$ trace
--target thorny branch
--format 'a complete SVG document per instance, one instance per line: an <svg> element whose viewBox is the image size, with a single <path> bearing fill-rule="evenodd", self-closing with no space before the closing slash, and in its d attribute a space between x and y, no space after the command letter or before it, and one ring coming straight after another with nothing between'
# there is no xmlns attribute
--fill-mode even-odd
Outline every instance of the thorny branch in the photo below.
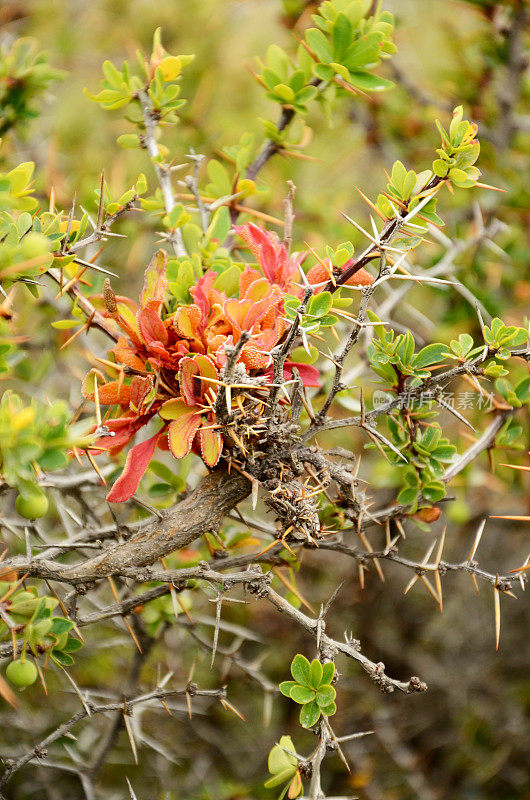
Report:
<svg viewBox="0 0 530 800"><path fill-rule="evenodd" d="M144 145L152 161L159 183L163 196L166 213L169 214L175 205L175 200L171 180L171 173L165 165L160 162L158 146L156 140L156 130L157 124L155 112L151 105L146 91L142 90L139 94L139 99L143 113L145 130L144 141ZM176 229L170 241L171 241L177 256L185 256L187 253L182 235L181 229Z"/></svg>
<svg viewBox="0 0 530 800"><path fill-rule="evenodd" d="M133 712L134 708L142 704L148 704L155 700L159 701L181 696L204 697L218 699L227 697L225 688L215 689L201 689L192 683L185 687L177 689L165 689L157 688L145 694L125 698L118 702L102 704L97 704L86 698L83 707L38 744L33 749L17 759L4 758L5 771L0 780L0 789L4 787L19 769L34 759L42 758L49 746L66 734L80 722L90 716L112 712L119 712L129 715Z"/></svg>
<svg viewBox="0 0 530 800"><path fill-rule="evenodd" d="M273 371L268 407L269 429L257 442L250 460L233 449L227 466L210 473L185 499L150 522L89 528L61 542L46 542L41 552L4 560L2 568L71 587L62 599L77 630L106 621L123 625L143 605L170 593L181 593L195 580L203 590L215 593L217 611L213 644L198 633L194 622L177 618L176 624L214 657L218 653L259 685L270 699L276 688L254 663L245 659L238 651L247 634L238 630L232 647L218 647L217 636L222 627L221 604L237 586L265 601L314 639L319 658L324 662L342 655L357 662L382 692L424 692L426 684L414 675L406 682L387 675L384 664L373 662L361 650L360 643L347 634L343 642L328 635L323 614L313 618L293 605L270 585L274 571L286 565L285 547L295 556L304 550L339 553L357 562L361 571L371 566L382 575L380 562L398 564L423 580L459 571L492 585L496 591L510 592L518 580L524 590L525 575L500 575L481 568L472 554L467 560L453 562L439 557L419 560L404 556L400 535L375 550L364 533L371 528L388 531L390 522L401 525L411 513L410 506L395 505L372 509L355 471L344 463L344 451L326 452L307 444L314 436L328 430L357 426L386 442L374 426L379 418L421 396L423 392L441 390L460 375L482 377L482 364L495 353L486 348L478 357L431 376L412 389L404 388L390 402L355 417L337 418L328 416L341 389L347 357L359 340L369 303L380 281L363 290L358 313L334 362L335 372L330 389L317 415L308 414L311 422L305 431L300 428L303 388L295 371L291 411L280 403L284 364L297 340L300 324L313 290L307 286L295 320L272 355ZM277 516L275 525L266 525L252 517L247 525L274 541L264 550L231 557L219 551L210 561L175 569L154 566L158 560L195 542L207 532L216 533L224 517L258 487ZM115 713L115 720L100 753L112 745L115 730L136 706L179 696L200 696L226 700L226 689L200 690L190 682L184 689L171 690L160 687L143 695L133 694L123 701L97 705L84 695L82 708L32 750L16 759L4 759L6 769L0 783L2 788L22 766L42 757L43 751L89 715ZM352 264L324 288L331 292L373 259L379 258L378 280L388 275L385 251L400 230L428 202L441 183L436 177L424 191L428 193L412 213L404 210L386 224L376 240ZM447 483L493 445L498 432L517 409L500 407L486 431L448 467L442 480ZM145 93L140 93L145 125L144 144L154 164L168 214L175 204L170 171L159 163L155 134L156 118ZM318 743L313 755L303 763L310 777L310 800L324 798L319 771L326 753L341 747L325 717L317 726ZM231 424L231 386L235 382L238 358L248 337L246 331L229 352L215 406L216 415L223 425ZM322 529L312 495L324 495L334 484L339 488L345 517L352 527ZM112 575L121 582L120 594L112 604L92 604L92 610L78 611L78 602ZM66 497L90 491L95 478L84 473L42 479ZM74 286L67 290L87 317L89 326L97 327L115 340L114 330ZM96 227L92 234L69 249L71 253L103 238L121 211ZM277 143L268 142L246 174L252 178L278 149ZM447 257L428 271L432 275L450 272L454 258L469 242L448 249ZM292 187L286 206L286 245L289 249L292 226ZM0 657L10 656L24 646L0 643ZM179 230L171 240L178 256L186 254ZM82 780L89 781L97 774L100 760L96 756ZM389 311L403 298L405 290L391 294L385 306ZM293 115L284 108L278 127L281 132L289 124ZM58 560L75 551L83 558L74 564ZM479 231L477 242L487 239L496 231L490 227ZM521 348L511 354L529 360L530 350ZM153 581L159 584L138 594L138 585ZM30 522L26 539L42 532ZM61 272L51 270L51 277L62 286ZM4 520L8 529L17 531L18 521ZM96 556L84 558L84 549L98 549ZM350 544L348 536L359 537L362 547ZM196 178L187 184L196 196ZM204 228L207 210L199 208ZM200 161L195 161L196 176Z"/></svg>

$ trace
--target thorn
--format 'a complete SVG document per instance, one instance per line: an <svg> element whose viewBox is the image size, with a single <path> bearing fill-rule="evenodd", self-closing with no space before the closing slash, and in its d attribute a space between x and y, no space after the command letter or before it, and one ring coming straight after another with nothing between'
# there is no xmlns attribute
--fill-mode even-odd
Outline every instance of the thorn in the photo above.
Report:
<svg viewBox="0 0 530 800"><path fill-rule="evenodd" d="M100 196L98 210L96 229L98 231L100 231L103 223L104 207L104 193L105 173L103 168L101 176L100 191Z"/></svg>
<svg viewBox="0 0 530 800"><path fill-rule="evenodd" d="M354 220L350 217L344 212L341 212L342 216L360 232L371 242L377 246L379 246L379 240L373 237L366 231Z"/></svg>
<svg viewBox="0 0 530 800"><path fill-rule="evenodd" d="M130 719L126 711L125 704L124 702L123 717L124 723L129 739L134 760L136 765L138 765L138 756L136 744L135 740Z"/></svg>
<svg viewBox="0 0 530 800"><path fill-rule="evenodd" d="M488 190L505 193L508 191L506 189L502 189L494 186L478 182L476 182L474 186Z"/></svg>
<svg viewBox="0 0 530 800"><path fill-rule="evenodd" d="M220 697L219 699L221 704L225 709L230 711L236 715L241 721L246 722L245 717L239 712L237 708L230 703L226 698Z"/></svg>
<svg viewBox="0 0 530 800"><path fill-rule="evenodd" d="M102 481L103 485L107 485L106 479L100 470L92 454L89 450L86 450L86 455L90 462L94 470Z"/></svg>
<svg viewBox="0 0 530 800"><path fill-rule="evenodd" d="M441 579L439 569L436 569L434 576L437 594L438 594L440 611L443 612L443 597ZM444 527L440 540L439 547L436 556L436 562L437 566L439 566L443 550L445 539L446 527Z"/></svg>
<svg viewBox="0 0 530 800"><path fill-rule="evenodd" d="M255 478L252 482L252 509L255 510L257 505L259 488L259 483Z"/></svg>
<svg viewBox="0 0 530 800"><path fill-rule="evenodd" d="M76 192L74 192L72 204L69 215L65 234L63 242L61 248L61 252L64 253L68 247L68 243L70 235L75 211L76 199Z"/></svg>
<svg viewBox="0 0 530 800"><path fill-rule="evenodd" d="M480 524L476 534L475 539L469 554L468 558L468 562L472 561L474 557L482 536L485 527L486 521L485 517Z"/></svg>
<svg viewBox="0 0 530 800"><path fill-rule="evenodd" d="M83 331L88 330L88 322L84 324L83 323L82 327L77 330L66 342L61 345L60 350L64 349L76 339Z"/></svg>
<svg viewBox="0 0 530 800"><path fill-rule="evenodd" d="M362 198L375 213L386 223L388 221L386 217L373 202L369 200L359 188L355 186L356 189Z"/></svg>
<svg viewBox="0 0 530 800"><path fill-rule="evenodd" d="M495 649L498 651L500 639L500 625L501 621L500 614L500 594L496 584L494 587L494 606L495 628L495 639L496 645ZM498 581L498 575L497 578Z"/></svg>
<svg viewBox="0 0 530 800"><path fill-rule="evenodd" d="M99 397L98 383L97 378L97 373L94 376L94 395L96 410L96 416L98 430L102 425L101 411Z"/></svg>
<svg viewBox="0 0 530 800"><path fill-rule="evenodd" d="M222 599L223 599L221 594L218 594L216 605L216 621L215 625L211 659L210 668L212 669L214 664L218 643L221 615Z"/></svg>

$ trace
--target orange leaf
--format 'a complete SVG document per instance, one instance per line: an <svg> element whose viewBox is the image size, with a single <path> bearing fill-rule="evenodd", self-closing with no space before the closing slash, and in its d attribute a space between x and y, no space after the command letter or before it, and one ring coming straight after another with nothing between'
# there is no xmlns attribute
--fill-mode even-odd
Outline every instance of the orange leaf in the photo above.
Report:
<svg viewBox="0 0 530 800"><path fill-rule="evenodd" d="M218 373L216 368L210 358L202 354L198 354L191 357L185 357L180 361L179 370L179 381L180 389L188 405L195 405L204 394L209 387L216 387L215 381L218 379ZM210 382L207 380L198 380L199 375L202 378L211 378L214 382Z"/></svg>
<svg viewBox="0 0 530 800"><path fill-rule="evenodd" d="M112 351L117 361L134 369L140 370L144 370L145 364L143 360L137 355L135 350L127 341L124 337L120 337L116 345Z"/></svg>
<svg viewBox="0 0 530 800"><path fill-rule="evenodd" d="M201 424L201 416L189 410L188 406L188 413L181 416L170 423L168 431L168 438L170 450L176 459L182 458L190 452L195 435Z"/></svg>
<svg viewBox="0 0 530 800"><path fill-rule="evenodd" d="M186 338L191 339L199 338L198 327L201 320L201 312L197 305L193 304L179 308L173 320L173 324L178 334Z"/></svg>
<svg viewBox="0 0 530 800"><path fill-rule="evenodd" d="M179 375L178 374L180 390L188 406L196 405L202 394L202 387L195 382L194 378L200 374L200 369L194 358L186 357L180 360Z"/></svg>
<svg viewBox="0 0 530 800"><path fill-rule="evenodd" d="M112 405L116 404L123 405L129 405L131 393L131 386L123 384L120 385L118 381L113 381L98 387L98 392L99 400L102 405Z"/></svg>
<svg viewBox="0 0 530 800"><path fill-rule="evenodd" d="M202 458L208 467L213 467L219 462L223 447L223 441L219 431L211 427L201 427L199 431L199 440ZM211 420L208 424L213 424L213 418L210 414Z"/></svg>
<svg viewBox="0 0 530 800"><path fill-rule="evenodd" d="M134 375L132 379L130 389L130 397L129 402L131 410L138 411L140 410L146 397L153 386L153 378L151 375L147 376L138 376Z"/></svg>

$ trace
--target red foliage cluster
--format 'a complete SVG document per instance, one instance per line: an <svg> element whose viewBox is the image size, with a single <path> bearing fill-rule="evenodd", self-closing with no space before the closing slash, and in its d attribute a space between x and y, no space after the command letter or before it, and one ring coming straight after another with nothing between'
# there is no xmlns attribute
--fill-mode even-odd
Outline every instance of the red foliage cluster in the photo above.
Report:
<svg viewBox="0 0 530 800"><path fill-rule="evenodd" d="M222 454L223 441L216 424L214 409L222 369L226 362L226 346L238 344L244 330L251 336L241 349L239 361L251 375L271 376L272 370L271 350L281 341L288 324L284 317L285 294L301 297L300 268L304 256L290 256L277 236L251 223L233 228L245 240L256 260L256 267L246 266L240 275L238 298L228 297L213 286L218 275L210 269L190 290L194 302L180 307L172 314L165 313L167 256L161 250L147 268L139 305L128 298L115 295L107 284L103 296L105 315L114 320L119 331L117 345L109 352L113 360L107 363L107 371L118 376L110 380L99 370L91 370L83 383L83 396L100 404L117 407L118 414L104 419L101 434L91 449L117 454L127 445L139 430L156 417L162 425L154 435L130 449L123 472L106 498L112 502L123 502L135 492L157 446L171 451L177 459L194 450L210 468L215 466ZM307 278L316 287L329 276L330 265L323 262L309 271ZM318 370L307 365L296 364L305 386L318 386ZM349 282L363 284L374 279L363 270ZM294 363L286 362L284 376L290 377Z"/></svg>

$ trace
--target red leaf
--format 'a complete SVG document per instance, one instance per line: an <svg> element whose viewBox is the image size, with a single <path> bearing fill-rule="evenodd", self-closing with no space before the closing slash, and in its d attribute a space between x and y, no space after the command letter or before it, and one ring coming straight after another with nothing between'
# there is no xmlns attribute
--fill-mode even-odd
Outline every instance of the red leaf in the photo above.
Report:
<svg viewBox="0 0 530 800"><path fill-rule="evenodd" d="M289 380L293 377L292 373L293 367L296 367L299 373L304 386L309 387L320 387L319 372L316 368L310 365L294 362L285 362L283 370L283 376L284 380Z"/></svg>
<svg viewBox="0 0 530 800"><path fill-rule="evenodd" d="M201 311L203 325L210 312L210 304L209 293L218 275L213 270L209 270L199 280L195 286L190 289L190 291L195 303Z"/></svg>
<svg viewBox="0 0 530 800"><path fill-rule="evenodd" d="M245 299L249 288L255 282L262 279L261 273L257 270L253 269L247 265L241 275L239 281L239 299Z"/></svg>
<svg viewBox="0 0 530 800"><path fill-rule="evenodd" d="M168 333L162 321L157 313L151 307L147 307L138 313L138 322L141 334L146 344L157 342L163 345L167 344L168 340Z"/></svg>
<svg viewBox="0 0 530 800"><path fill-rule="evenodd" d="M122 473L111 489L106 498L108 502L124 502L130 498L138 488L139 483L147 468L154 452L160 432L158 432L145 441L134 446L128 453L125 465Z"/></svg>
<svg viewBox="0 0 530 800"><path fill-rule="evenodd" d="M149 417L145 416L141 417L135 416L125 416L115 419L110 419L105 422L105 427L109 429L111 435L106 435L102 436L96 441L95 446L113 452L117 452L125 446L140 428L148 422Z"/></svg>
<svg viewBox="0 0 530 800"><path fill-rule="evenodd" d="M234 226L234 231L246 242L262 269L264 274L270 283L276 284L287 290L290 281L305 256L301 255L288 258L286 250L275 233L264 230L253 223L249 223L242 226Z"/></svg>

